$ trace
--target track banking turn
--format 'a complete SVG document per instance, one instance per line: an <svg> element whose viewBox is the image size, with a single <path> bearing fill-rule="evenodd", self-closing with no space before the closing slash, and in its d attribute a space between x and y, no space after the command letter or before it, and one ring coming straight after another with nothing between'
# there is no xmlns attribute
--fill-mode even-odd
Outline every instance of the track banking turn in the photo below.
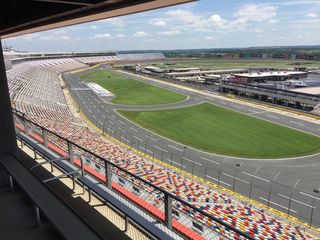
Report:
<svg viewBox="0 0 320 240"><path fill-rule="evenodd" d="M253 105L242 104L238 101L231 101L222 98L216 93L202 94L194 90L158 81L152 81L140 76L111 69L108 65L101 65L81 72L72 74L66 73L63 76L82 113L101 130L122 142L171 166L212 182L235 192L293 216L307 223L312 219L313 225L320 227L320 196L314 195L313 190L320 188L320 168L318 162L320 156L316 154L309 156L286 159L250 159L217 155L206 152L186 146L151 132L133 123L120 115L116 110L137 110L141 111L183 108L207 102L248 115L318 136L320 136L320 126L316 123L284 115L273 111L263 110ZM108 99L103 99L88 88L80 79L80 75L98 70L102 69L130 78L179 93L187 95L187 99L180 102L160 105L144 106L131 106L111 103Z"/></svg>

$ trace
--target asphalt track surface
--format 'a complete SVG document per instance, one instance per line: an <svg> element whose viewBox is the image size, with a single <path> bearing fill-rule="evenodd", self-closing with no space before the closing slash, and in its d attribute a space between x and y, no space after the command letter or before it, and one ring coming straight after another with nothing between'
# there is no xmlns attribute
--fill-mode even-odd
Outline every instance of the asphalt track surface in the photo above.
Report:
<svg viewBox="0 0 320 240"><path fill-rule="evenodd" d="M149 131L135 124L118 114L116 110L157 110L188 107L205 102L211 103L262 119L283 125L315 135L320 136L320 125L271 111L262 110L253 106L244 105L240 103L221 99L214 93L210 96L204 95L178 87L148 80L142 77L112 70L106 64L75 74L63 74L65 79L82 112L99 128L126 144L173 166L210 181L276 209L293 216L306 223L312 223L313 226L320 227L320 194L314 193L314 189L320 189L320 154L310 156L287 159L270 159L266 160L258 159L248 159L216 155L188 147ZM104 69L131 78L183 94L189 97L185 100L177 103L152 106L130 106L111 103L111 98L102 99L87 87L79 78L79 74L95 71L98 69Z"/></svg>

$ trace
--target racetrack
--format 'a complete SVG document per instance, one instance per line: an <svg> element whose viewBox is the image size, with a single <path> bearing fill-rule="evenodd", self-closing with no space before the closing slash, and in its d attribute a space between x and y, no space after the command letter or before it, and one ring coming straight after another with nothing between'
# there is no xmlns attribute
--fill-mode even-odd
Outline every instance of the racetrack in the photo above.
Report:
<svg viewBox="0 0 320 240"><path fill-rule="evenodd" d="M320 137L320 128L319 123L296 118L287 114L274 111L270 109L262 109L255 105L249 105L222 97L214 92L200 92L163 82L147 79L143 77L110 69L108 65L103 65L85 72L91 72L101 68L121 75L126 78L131 78L188 96L186 101L169 104L143 106L114 104L102 99L85 86L79 78L79 74L65 74L64 77L69 85L69 89L78 105L79 110L99 128L109 135L132 147L176 168L180 169L229 189L255 200L268 205L284 212L288 212L292 215L308 223L312 220L312 225L320 227L320 197L312 191L320 187L319 182L320 171L319 154L309 156L275 160L251 159L223 156L209 153L189 147L149 131L118 114L117 110L138 111L163 110L175 108L185 108L207 102L251 116L302 131ZM295 191L291 190L294 185L296 187ZM293 200L289 201L290 196Z"/></svg>
<svg viewBox="0 0 320 240"><path fill-rule="evenodd" d="M320 146L320 138L298 131L233 111L207 103L186 108L155 111L119 111L122 115L143 127L182 144L206 151L221 155L254 158L279 158L300 156L319 152Z"/></svg>

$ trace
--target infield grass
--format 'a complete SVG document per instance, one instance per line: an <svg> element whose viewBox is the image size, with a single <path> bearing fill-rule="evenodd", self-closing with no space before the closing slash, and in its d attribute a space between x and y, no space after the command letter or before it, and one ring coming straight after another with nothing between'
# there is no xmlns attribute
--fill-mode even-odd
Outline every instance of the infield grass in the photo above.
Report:
<svg viewBox="0 0 320 240"><path fill-rule="evenodd" d="M87 81L94 82L100 85L117 96L112 100L113 103L131 105L151 105L166 104L181 101L187 98L187 96L180 94L161 88L139 81L133 79L125 78L119 75L115 74L102 70L98 70L91 73L85 74L80 76L80 78Z"/></svg>
<svg viewBox="0 0 320 240"><path fill-rule="evenodd" d="M177 60L173 60L169 59L166 61L148 63L144 65L154 65L160 67L164 67L163 65L166 63L174 64L169 66L169 68L190 67L198 67L208 69L224 69L247 68L288 68L301 67L316 68L320 68L319 61L299 60L288 60L266 59L267 60L261 59L262 60L254 59L241 59L237 60L237 59L232 60L218 59L195 59Z"/></svg>
<svg viewBox="0 0 320 240"><path fill-rule="evenodd" d="M156 133L186 145L199 149L218 154L241 157L252 158L276 158L293 157L317 153L320 149L320 138L312 135L243 114L207 103L181 109L154 111L119 111L122 115L136 123Z"/></svg>

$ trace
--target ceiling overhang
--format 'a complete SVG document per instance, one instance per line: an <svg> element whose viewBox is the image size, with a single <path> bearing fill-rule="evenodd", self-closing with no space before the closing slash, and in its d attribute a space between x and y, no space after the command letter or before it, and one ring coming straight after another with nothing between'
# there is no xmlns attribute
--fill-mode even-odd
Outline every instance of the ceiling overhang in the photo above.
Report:
<svg viewBox="0 0 320 240"><path fill-rule="evenodd" d="M43 4L49 4L46 6L54 5L58 5L60 10L61 6L65 6L65 12L63 7L58 14L48 14L42 13L42 17L30 20L27 15L24 22L18 19L11 22L10 21L6 22L0 22L0 35L2 39L8 38L31 33L62 27L109 18L155 9L193 1L195 0L114 0L102 1L97 0L93 1L87 0L77 0L73 1L69 0L32 0L33 4L36 2ZM8 9L2 8L2 11L11 11ZM32 12L29 12L30 16L32 16ZM46 12L46 9L42 10Z"/></svg>

